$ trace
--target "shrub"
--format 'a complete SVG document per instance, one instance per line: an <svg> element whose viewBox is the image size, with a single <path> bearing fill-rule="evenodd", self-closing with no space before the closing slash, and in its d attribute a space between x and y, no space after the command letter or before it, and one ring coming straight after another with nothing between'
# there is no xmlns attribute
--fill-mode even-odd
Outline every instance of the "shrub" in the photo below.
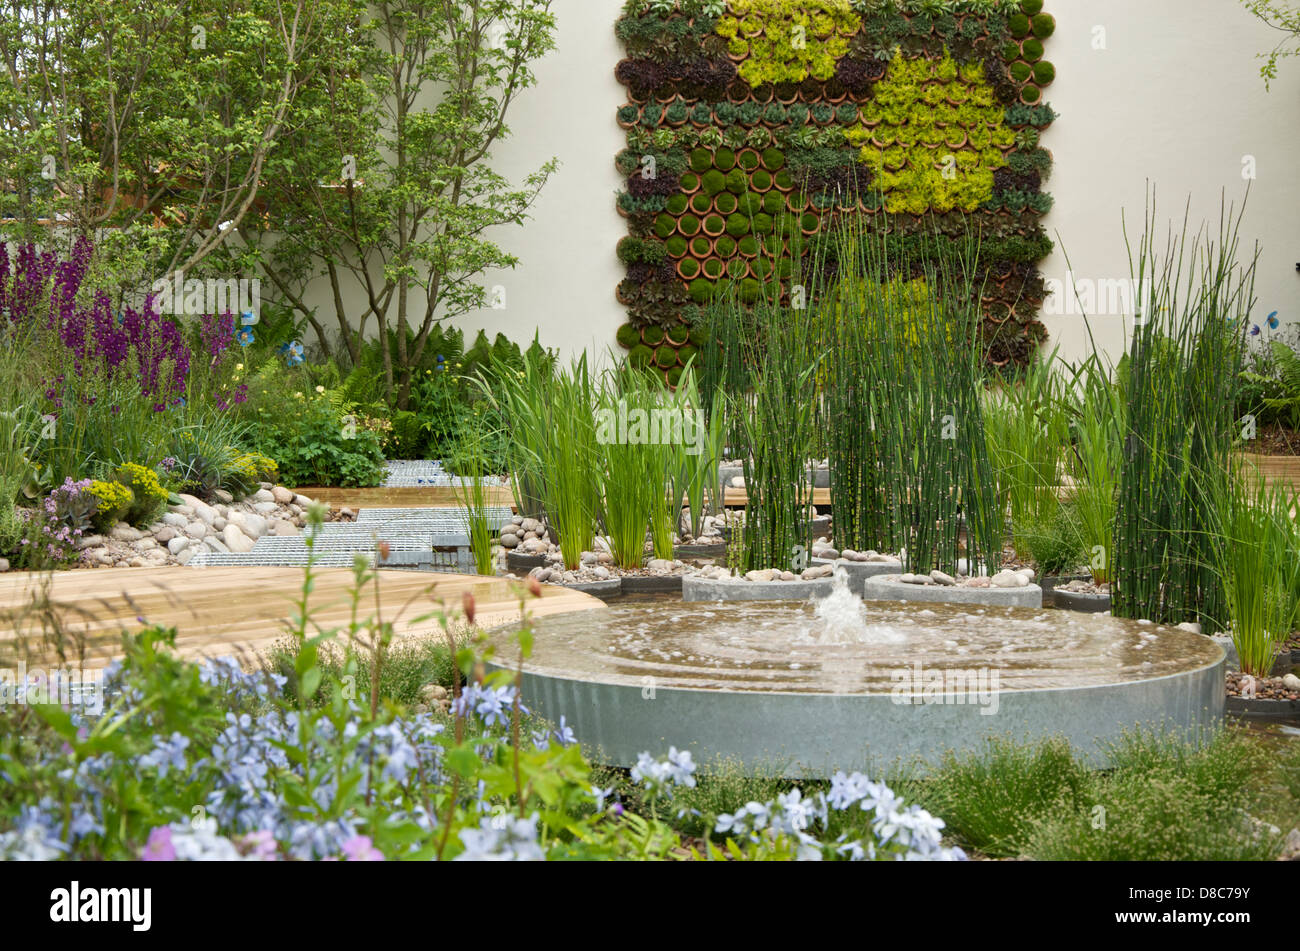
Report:
<svg viewBox="0 0 1300 951"><path fill-rule="evenodd" d="M936 772L922 785L921 802L930 812L944 817L948 830L964 846L997 858L1022 854L1037 821L1058 811L1074 812L1086 804L1081 797L1090 785L1087 769L1076 761L1069 744L1064 739L1053 739L1033 746L1002 738L990 738L982 750L958 755L949 752Z"/></svg>
<svg viewBox="0 0 1300 951"><path fill-rule="evenodd" d="M1029 554L1037 566L1040 575L1057 575L1078 567L1087 561L1075 512L1070 505L1059 505L1055 510L1038 522L1024 528L1023 536Z"/></svg>
<svg viewBox="0 0 1300 951"><path fill-rule="evenodd" d="M362 417L335 404L325 396L309 399L300 392L293 394L298 405L284 408L284 412L273 419L262 419L253 425L252 444L261 454L276 453L282 480L292 486L371 486L379 483L387 472L381 442L376 432L364 426Z"/></svg>
<svg viewBox="0 0 1300 951"><path fill-rule="evenodd" d="M124 520L134 501L134 495L130 487L114 480L92 480L86 491L96 499L96 510L94 518L95 528L101 532L107 532L118 522Z"/></svg>
<svg viewBox="0 0 1300 951"><path fill-rule="evenodd" d="M124 520L135 526L145 525L154 520L165 507L169 496L167 490L162 486L157 473L151 469L135 463L127 462L114 475L114 480L127 487L132 495L132 500L127 508Z"/></svg>

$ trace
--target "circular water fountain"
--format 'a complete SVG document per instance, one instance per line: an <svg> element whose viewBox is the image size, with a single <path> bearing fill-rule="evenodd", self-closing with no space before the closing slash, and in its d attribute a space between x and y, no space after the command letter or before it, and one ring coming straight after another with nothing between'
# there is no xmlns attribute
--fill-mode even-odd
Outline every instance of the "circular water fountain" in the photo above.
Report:
<svg viewBox="0 0 1300 951"><path fill-rule="evenodd" d="M1139 725L1195 733L1218 724L1224 710L1224 652L1213 640L1175 628L1102 616L1024 608L863 602L848 591L842 573L833 594L817 602L667 603L624 605L539 619L533 655L523 668L524 703L553 721L564 715L578 737L608 763L630 765L642 750L690 749L699 762L722 757L788 776L827 776L836 769L871 768L914 756L934 763L947 749L971 749L993 734L1024 739L1061 734L1096 764L1104 763L1104 743ZM501 664L513 667L506 628L499 635Z"/></svg>

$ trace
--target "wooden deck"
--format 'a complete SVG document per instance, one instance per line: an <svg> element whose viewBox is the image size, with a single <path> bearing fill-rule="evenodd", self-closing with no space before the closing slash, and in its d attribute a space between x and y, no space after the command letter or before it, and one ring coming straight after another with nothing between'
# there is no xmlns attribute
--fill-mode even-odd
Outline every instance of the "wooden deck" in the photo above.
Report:
<svg viewBox="0 0 1300 951"><path fill-rule="evenodd" d="M362 488L304 487L293 490L298 493L335 509L346 507L356 512L364 508L453 508L461 505L456 490L450 487L423 486L391 488L382 487ZM485 487L486 504L514 507L513 495L509 486Z"/></svg>
<svg viewBox="0 0 1300 951"><path fill-rule="evenodd" d="M15 572L0 574L0 666L14 666L25 643L32 662L53 663L58 657L47 632L60 627L66 664L98 667L120 654L121 631L139 629L142 620L177 628L177 653L187 657L246 655L267 649L282 638L302 585L302 568L142 568L60 571L47 576ZM476 600L478 626L489 627L519 618L519 600L508 580L483 577L390 570L380 572L380 603L385 619L396 619L398 637L443 637L437 619L416 620L434 609L440 599L459 620L463 592L470 591ZM323 630L347 625L350 614L348 595L353 575L348 569L319 569L310 602L312 621ZM536 616L600 607L599 599L560 587L544 586L542 599L530 599L529 610ZM375 590L368 586L360 611L363 618L375 612Z"/></svg>
<svg viewBox="0 0 1300 951"><path fill-rule="evenodd" d="M1268 485L1282 484L1289 485L1292 491L1300 490L1300 457L1281 455L1261 455L1243 454L1244 459L1257 468Z"/></svg>
<svg viewBox="0 0 1300 951"><path fill-rule="evenodd" d="M367 507L396 508L454 508L461 504L454 489L445 487L351 488L301 487L294 491L334 509L349 508L355 513ZM509 487L497 487L486 489L487 504L515 507L512 493ZM729 487L724 490L726 507L744 507L749 502L746 489ZM830 489L817 487L813 492L813 504L830 505Z"/></svg>

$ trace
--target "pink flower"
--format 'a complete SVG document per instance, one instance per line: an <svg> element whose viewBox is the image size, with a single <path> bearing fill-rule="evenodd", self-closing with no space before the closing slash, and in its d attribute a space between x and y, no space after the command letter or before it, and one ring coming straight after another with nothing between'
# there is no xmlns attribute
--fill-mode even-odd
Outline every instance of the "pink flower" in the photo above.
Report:
<svg viewBox="0 0 1300 951"><path fill-rule="evenodd" d="M176 861L176 852L172 842L172 832L170 827L163 826L152 829L140 860L147 861Z"/></svg>
<svg viewBox="0 0 1300 951"><path fill-rule="evenodd" d="M374 848L372 841L369 836L359 835L344 843L342 849L345 857L351 861L384 861L385 857L378 849Z"/></svg>

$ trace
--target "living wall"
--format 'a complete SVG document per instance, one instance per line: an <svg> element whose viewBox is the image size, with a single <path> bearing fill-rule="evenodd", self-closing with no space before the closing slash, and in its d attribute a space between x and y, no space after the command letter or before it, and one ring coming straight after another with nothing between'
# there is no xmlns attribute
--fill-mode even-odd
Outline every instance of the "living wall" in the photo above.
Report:
<svg viewBox="0 0 1300 951"><path fill-rule="evenodd" d="M983 319L977 335L988 362L997 367L1024 365L1047 333L1037 318L1045 289L1036 263L1053 249L1040 220L1052 204L1041 188L1051 169L1051 154L1039 146L1040 133L1056 116L1042 98L1056 71L1043 52L1056 23L1037 0L629 0L615 28L628 53L615 70L629 97L617 114L628 140L616 163L628 182L617 203L630 228L617 250L628 271L616 292L630 317L617 336L634 364L656 366L672 384L699 343L698 307L729 293L752 302L778 281L783 299L799 291L800 258L815 257L833 277L842 248L826 236L845 215L863 219L866 234L885 232L908 246L906 258L922 268L926 250L964 243L973 232L980 240L980 271L970 284L981 297Z"/></svg>

